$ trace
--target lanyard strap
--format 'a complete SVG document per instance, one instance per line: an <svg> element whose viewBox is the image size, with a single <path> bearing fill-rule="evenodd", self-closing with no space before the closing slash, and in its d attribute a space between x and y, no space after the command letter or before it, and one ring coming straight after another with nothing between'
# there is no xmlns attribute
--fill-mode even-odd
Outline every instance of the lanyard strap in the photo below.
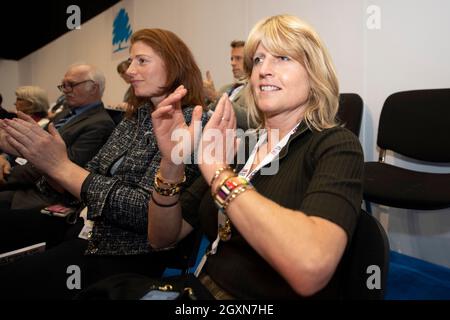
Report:
<svg viewBox="0 0 450 320"><path fill-rule="evenodd" d="M239 175L245 177L250 181L254 175L263 167L270 163L276 158L283 148L287 143L292 134L296 132L298 127L300 123L298 123L294 128L279 141L271 151L271 152L267 154L261 162L250 172L250 169L255 159L257 153L260 148L267 140L267 130L263 133L257 143L254 147L246 163L239 173ZM275 138L273 135L273 133L271 138Z"/></svg>

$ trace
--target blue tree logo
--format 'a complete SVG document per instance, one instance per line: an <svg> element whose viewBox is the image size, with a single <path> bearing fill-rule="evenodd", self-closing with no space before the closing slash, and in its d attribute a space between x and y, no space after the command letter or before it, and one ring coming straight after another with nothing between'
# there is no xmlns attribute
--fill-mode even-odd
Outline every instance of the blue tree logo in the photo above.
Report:
<svg viewBox="0 0 450 320"><path fill-rule="evenodd" d="M118 48L113 52L117 52L128 48L129 46L121 47L122 42L127 42L130 37L132 33L131 27L129 23L129 18L127 13L123 7L118 13L115 18L113 24L113 46L118 44Z"/></svg>

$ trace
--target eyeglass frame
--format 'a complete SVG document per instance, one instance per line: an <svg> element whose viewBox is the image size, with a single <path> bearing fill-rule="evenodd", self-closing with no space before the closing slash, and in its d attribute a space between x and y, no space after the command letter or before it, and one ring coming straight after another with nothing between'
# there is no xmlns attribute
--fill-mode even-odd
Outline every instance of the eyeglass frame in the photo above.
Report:
<svg viewBox="0 0 450 320"><path fill-rule="evenodd" d="M67 91L68 92L72 92L74 88L74 87L87 82L90 81L96 83L95 81L91 79L89 79L75 83L68 83L68 85L67 85L63 83L59 85L57 85L57 87L60 92L64 92L65 88Z"/></svg>

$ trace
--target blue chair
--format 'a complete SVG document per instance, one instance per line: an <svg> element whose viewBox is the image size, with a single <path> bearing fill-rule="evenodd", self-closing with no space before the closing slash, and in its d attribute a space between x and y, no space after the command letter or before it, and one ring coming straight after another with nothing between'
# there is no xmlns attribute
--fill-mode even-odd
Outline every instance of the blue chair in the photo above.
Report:
<svg viewBox="0 0 450 320"><path fill-rule="evenodd" d="M209 244L209 240L202 234L198 231L194 231L189 235L183 241L179 243L176 249L175 248L176 252L173 256L178 258L170 259L164 272L162 277L167 277L180 275L185 274L194 273L201 259L205 253L206 249Z"/></svg>

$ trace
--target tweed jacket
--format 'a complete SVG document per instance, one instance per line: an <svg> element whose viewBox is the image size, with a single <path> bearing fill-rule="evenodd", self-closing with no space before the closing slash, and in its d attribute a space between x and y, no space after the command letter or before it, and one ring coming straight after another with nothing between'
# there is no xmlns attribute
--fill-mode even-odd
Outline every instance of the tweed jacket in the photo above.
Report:
<svg viewBox="0 0 450 320"><path fill-rule="evenodd" d="M159 167L161 158L153 132L149 105L139 107L135 117L130 119L126 118L116 127L108 141L95 157L87 164L86 168L91 173L85 180L82 186L81 197L88 208L88 219L95 222L86 252L89 255L130 255L145 254L152 251L147 239L147 212L155 175ZM191 159L191 164L186 165L185 173L187 178L184 187L189 186L200 174L199 170L193 159L194 154ZM183 112L187 123L191 122L192 108L184 108ZM114 174L110 174L111 167L121 158L123 159ZM207 116L204 112L202 119L202 124L206 124Z"/></svg>

